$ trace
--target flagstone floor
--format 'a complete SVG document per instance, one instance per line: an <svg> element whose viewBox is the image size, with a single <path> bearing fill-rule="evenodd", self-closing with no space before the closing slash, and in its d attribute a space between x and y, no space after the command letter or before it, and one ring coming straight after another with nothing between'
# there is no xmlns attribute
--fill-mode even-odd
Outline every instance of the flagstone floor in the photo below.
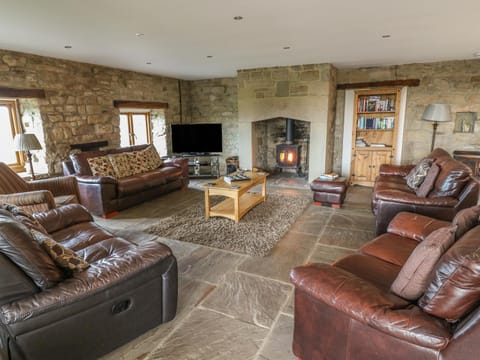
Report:
<svg viewBox="0 0 480 360"><path fill-rule="evenodd" d="M157 237L141 232L160 218L181 210L204 197L202 192L192 187L183 191L177 191L133 208L121 212L117 217L108 220L96 219L117 234L134 238L136 242L147 241L160 241L170 246L178 260L179 272L179 292L178 311L175 319L148 332L102 358L106 360L132 359L211 360L221 359L236 360L286 360L295 359L291 349L293 329L293 287L289 281L289 270L295 266L309 262L330 262L353 251L374 237L374 219L370 210L371 188L357 187L348 188L346 202L341 209L317 206L312 203L277 244L269 256L260 258ZM267 191L295 194L311 191L303 188L290 188L270 182Z"/></svg>

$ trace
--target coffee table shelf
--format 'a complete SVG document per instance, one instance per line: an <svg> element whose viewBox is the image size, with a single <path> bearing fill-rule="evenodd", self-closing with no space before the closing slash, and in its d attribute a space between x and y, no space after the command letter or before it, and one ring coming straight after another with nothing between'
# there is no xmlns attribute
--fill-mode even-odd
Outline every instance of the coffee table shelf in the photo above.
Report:
<svg viewBox="0 0 480 360"><path fill-rule="evenodd" d="M250 180L234 182L231 186L222 179L215 180L215 185L205 185L205 210L206 218L216 216L225 217L233 220L238 223L241 218L251 209L260 203L265 201L266 197L266 181L267 173L262 173L248 172L244 174L252 179ZM220 195L228 198L212 207L210 203L210 196ZM247 191L260 183L262 186L262 191L260 194ZM238 188L232 188L232 185L240 186Z"/></svg>

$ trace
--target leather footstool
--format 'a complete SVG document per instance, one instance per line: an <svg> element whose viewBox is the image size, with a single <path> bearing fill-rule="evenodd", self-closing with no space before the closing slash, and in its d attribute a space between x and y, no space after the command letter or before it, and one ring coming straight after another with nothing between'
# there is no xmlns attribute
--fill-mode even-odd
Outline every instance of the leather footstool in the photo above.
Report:
<svg viewBox="0 0 480 360"><path fill-rule="evenodd" d="M334 180L326 180L317 178L311 182L310 187L313 192L313 199L316 205L331 204L332 207L336 208L340 208L345 198L347 189L347 182L345 178L341 177Z"/></svg>

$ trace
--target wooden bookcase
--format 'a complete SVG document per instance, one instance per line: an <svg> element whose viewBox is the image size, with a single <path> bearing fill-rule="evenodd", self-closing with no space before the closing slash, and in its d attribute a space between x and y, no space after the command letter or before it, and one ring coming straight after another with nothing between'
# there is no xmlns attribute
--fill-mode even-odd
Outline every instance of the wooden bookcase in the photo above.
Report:
<svg viewBox="0 0 480 360"><path fill-rule="evenodd" d="M397 132L399 119L400 95L400 89L395 88L387 89L360 90L355 92L353 129L351 166L350 177L350 183L360 185L373 186L375 178L378 174L380 165L385 164L390 164L395 157L396 149Z"/></svg>

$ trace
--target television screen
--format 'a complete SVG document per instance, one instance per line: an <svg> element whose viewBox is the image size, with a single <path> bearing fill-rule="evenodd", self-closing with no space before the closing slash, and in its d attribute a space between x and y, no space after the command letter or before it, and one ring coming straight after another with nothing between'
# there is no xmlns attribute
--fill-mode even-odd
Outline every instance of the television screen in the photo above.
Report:
<svg viewBox="0 0 480 360"><path fill-rule="evenodd" d="M217 153L223 151L222 144L222 124L218 123L210 123L206 124L171 124L172 146L173 153Z"/></svg>

